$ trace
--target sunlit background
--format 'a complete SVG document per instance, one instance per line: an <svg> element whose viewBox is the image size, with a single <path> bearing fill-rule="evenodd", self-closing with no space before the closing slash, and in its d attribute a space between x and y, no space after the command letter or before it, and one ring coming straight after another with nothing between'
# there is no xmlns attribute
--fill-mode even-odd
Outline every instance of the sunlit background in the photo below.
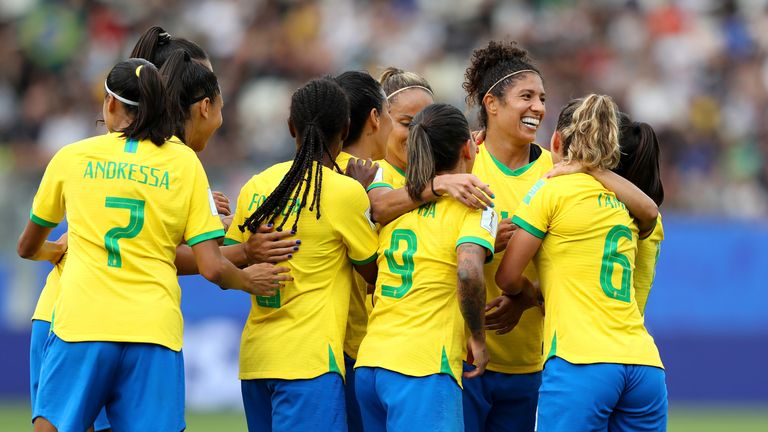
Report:
<svg viewBox="0 0 768 432"><path fill-rule="evenodd" d="M660 0L531 1L449 0L352 1L270 0L62 0L58 1L0 0L0 240L0 425L0 431L28 430L28 358L29 320L49 265L26 262L15 256L15 242L25 223L33 194L48 160L63 145L98 133L104 76L115 62L126 57L140 34L152 24L197 42L208 51L225 96L224 123L201 156L214 188L228 194L233 202L244 181L268 165L292 157L294 149L285 122L291 93L310 77L363 68L376 77L386 65L420 72L430 80L438 100L466 108L461 84L471 51L493 39L515 39L531 54L544 74L548 111L537 140L547 146L557 112L568 99L592 92L612 94L624 112L655 127L662 145L665 232L655 285L649 301L645 322L659 345L667 370L670 399L670 431L768 431L768 163L768 1ZM244 431L237 375L239 334L249 307L247 296L220 290L196 277L184 277L185 352L189 431Z"/></svg>

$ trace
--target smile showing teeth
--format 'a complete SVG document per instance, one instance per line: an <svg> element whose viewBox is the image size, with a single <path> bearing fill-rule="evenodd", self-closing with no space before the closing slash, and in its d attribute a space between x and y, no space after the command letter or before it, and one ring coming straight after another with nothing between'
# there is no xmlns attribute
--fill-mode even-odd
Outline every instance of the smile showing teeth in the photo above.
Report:
<svg viewBox="0 0 768 432"><path fill-rule="evenodd" d="M529 127L533 128L537 128L540 124L540 120L538 118L530 117L523 117L521 120L522 123Z"/></svg>

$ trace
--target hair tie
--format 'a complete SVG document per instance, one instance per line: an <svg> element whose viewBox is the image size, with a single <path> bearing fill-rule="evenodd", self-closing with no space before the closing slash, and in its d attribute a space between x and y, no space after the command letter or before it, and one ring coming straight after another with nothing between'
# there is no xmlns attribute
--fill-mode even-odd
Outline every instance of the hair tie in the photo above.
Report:
<svg viewBox="0 0 768 432"><path fill-rule="evenodd" d="M393 97L399 93L409 89L418 88L423 90L433 96L433 91L428 88L424 86L418 85L413 85L411 86L407 86L397 90L393 92L387 96L387 100L389 100Z"/></svg>
<svg viewBox="0 0 768 432"><path fill-rule="evenodd" d="M508 78L512 77L512 76L526 72L533 72L538 74L539 73L534 70L530 69L525 69L517 71L508 74L504 76L494 83L488 90L484 95L483 98L489 94L497 85Z"/></svg>
<svg viewBox="0 0 768 432"><path fill-rule="evenodd" d="M171 35L167 32L163 32L158 34L158 45L163 45L169 43L171 39Z"/></svg>
<svg viewBox="0 0 768 432"><path fill-rule="evenodd" d="M140 77L140 72L141 68L145 65L141 64L143 65L139 65L135 70L135 75L138 77L136 78Z"/></svg>

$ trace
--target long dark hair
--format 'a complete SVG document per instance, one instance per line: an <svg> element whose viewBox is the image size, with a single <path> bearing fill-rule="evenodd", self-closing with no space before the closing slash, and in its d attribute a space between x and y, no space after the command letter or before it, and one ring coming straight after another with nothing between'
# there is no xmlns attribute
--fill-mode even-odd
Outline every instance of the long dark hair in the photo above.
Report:
<svg viewBox="0 0 768 432"><path fill-rule="evenodd" d="M406 186L409 196L416 201L420 201L421 193L438 172L454 169L459 160L461 149L470 137L469 125L466 118L458 108L448 104L433 104L426 107L414 117L410 127L407 145Z"/></svg>
<svg viewBox="0 0 768 432"><path fill-rule="evenodd" d="M626 113L620 113L619 144L621 151L619 164L614 171L634 184L653 200L659 207L664 202L664 191L660 171L660 148L659 141L655 132L651 126L643 122L633 122Z"/></svg>
<svg viewBox="0 0 768 432"><path fill-rule="evenodd" d="M358 71L347 71L334 78L335 82L340 85L345 92L350 102L350 121L349 132L344 142L344 147L356 142L360 137L371 110L376 109L380 114L385 107L386 99L381 86L375 79L366 72Z"/></svg>
<svg viewBox="0 0 768 432"><path fill-rule="evenodd" d="M124 138L140 140L148 139L158 146L163 144L173 133L171 120L168 112L165 88L159 72L153 64L146 60L138 58L132 58L115 65L106 78L105 85L119 103L122 103L127 112L133 116L131 123L121 131ZM136 105L119 100L119 98L135 103Z"/></svg>
<svg viewBox="0 0 768 432"><path fill-rule="evenodd" d="M173 119L174 133L180 140L185 141L185 125L190 116L190 106L207 97L213 102L220 93L218 82L215 74L200 63L193 61L186 51L179 49L170 55L160 71L166 86L169 113Z"/></svg>
<svg viewBox="0 0 768 432"><path fill-rule="evenodd" d="M284 217L277 229L282 229L291 214L295 212L296 216L292 229L296 231L302 210L307 206L310 189L314 188L314 195L308 207L310 211L316 210L316 219L321 217L320 201L323 172L323 160L326 155L333 161L329 146L331 139L343 132L349 121L349 102L343 90L331 79L323 78L312 80L292 95L289 120L299 137L299 146L291 166L283 179L262 205L257 208L239 227L243 232L246 228L255 233L257 228L264 223L274 223L279 216Z"/></svg>
<svg viewBox="0 0 768 432"><path fill-rule="evenodd" d="M155 64L157 68L161 68L172 54L177 50L181 49L187 52L191 58L197 61L202 61L209 60L206 52L199 46L193 42L183 38L173 37L161 27L157 26L153 26L146 30L139 39L131 52L130 57L135 58L143 58Z"/></svg>

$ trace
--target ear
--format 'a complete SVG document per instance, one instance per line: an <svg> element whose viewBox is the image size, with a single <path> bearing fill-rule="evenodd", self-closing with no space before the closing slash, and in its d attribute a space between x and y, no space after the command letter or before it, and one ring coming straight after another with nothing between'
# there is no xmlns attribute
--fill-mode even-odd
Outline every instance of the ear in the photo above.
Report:
<svg viewBox="0 0 768 432"><path fill-rule="evenodd" d="M198 110L202 118L207 120L209 117L211 110L211 106L212 102L210 98L206 97L204 99L198 102Z"/></svg>
<svg viewBox="0 0 768 432"><path fill-rule="evenodd" d="M551 152L558 155L562 155L562 145L563 147L562 137L559 131L554 131L551 138L550 147Z"/></svg>
<svg viewBox="0 0 768 432"><path fill-rule="evenodd" d="M484 96L482 102L489 116L492 115L496 115L498 111L499 104L500 102L497 97L489 93Z"/></svg>
<svg viewBox="0 0 768 432"><path fill-rule="evenodd" d="M371 126L372 132L374 133L379 130L381 121L380 120L380 114L378 110L379 109L374 108L370 111L369 116L369 122Z"/></svg>
<svg viewBox="0 0 768 432"><path fill-rule="evenodd" d="M292 120L290 118L287 120L289 131L289 132L292 138L296 138L297 134L295 127L293 124Z"/></svg>
<svg viewBox="0 0 768 432"><path fill-rule="evenodd" d="M464 144L461 149L461 150L460 154L463 159L467 160L471 160L474 152L476 154L476 150L473 143L472 139L468 139Z"/></svg>
<svg viewBox="0 0 768 432"><path fill-rule="evenodd" d="M111 94L107 94L106 98L105 99L106 111L110 113L110 114L114 114L117 106L117 101Z"/></svg>

